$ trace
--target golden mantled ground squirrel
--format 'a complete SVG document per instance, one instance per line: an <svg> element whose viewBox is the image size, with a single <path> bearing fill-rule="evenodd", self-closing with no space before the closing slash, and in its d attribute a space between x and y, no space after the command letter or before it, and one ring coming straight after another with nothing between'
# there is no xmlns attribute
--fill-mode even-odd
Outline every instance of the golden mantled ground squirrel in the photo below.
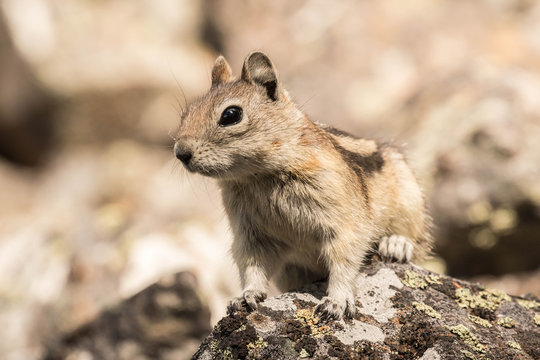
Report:
<svg viewBox="0 0 540 360"><path fill-rule="evenodd" d="M255 309L258 303L265 299L269 280L273 279L280 290L286 291L320 279L328 279L327 295L315 311L324 319L336 319L353 316L355 309L355 282L364 258L370 249L377 248L383 259L403 262L422 257L430 250L429 222L422 193L402 154L394 147L371 140L355 138L343 132L310 120L299 110L280 83L274 65L264 53L253 52L245 60L240 79L234 79L228 64L222 56L218 57L212 71L212 84L208 93L196 100L183 111L179 130L175 140L175 154L189 171L217 178L234 237L231 253L239 269L243 290L243 295L230 301L229 311L239 310L243 305Z"/></svg>

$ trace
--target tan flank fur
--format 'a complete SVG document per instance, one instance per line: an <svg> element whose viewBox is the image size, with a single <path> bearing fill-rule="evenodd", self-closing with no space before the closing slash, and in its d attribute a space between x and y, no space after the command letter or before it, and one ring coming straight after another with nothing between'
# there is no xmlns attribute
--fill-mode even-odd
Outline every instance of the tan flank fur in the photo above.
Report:
<svg viewBox="0 0 540 360"><path fill-rule="evenodd" d="M383 259L403 262L424 257L430 249L429 222L422 193L402 154L394 147L371 140L355 138L336 129L311 121L298 109L280 83L274 65L264 53L254 52L245 59L240 79L234 79L229 66L223 57L218 57L212 71L212 86L208 93L196 100L184 110L175 143L175 153L189 171L213 177L218 181L234 237L231 253L239 269L243 290L242 296L232 300L229 310L235 311L246 305L254 309L266 296L268 282L273 279L283 292L320 279L328 279L328 293L316 310L322 318L335 319L352 316L354 312L355 282L364 258L370 249L377 248Z"/></svg>

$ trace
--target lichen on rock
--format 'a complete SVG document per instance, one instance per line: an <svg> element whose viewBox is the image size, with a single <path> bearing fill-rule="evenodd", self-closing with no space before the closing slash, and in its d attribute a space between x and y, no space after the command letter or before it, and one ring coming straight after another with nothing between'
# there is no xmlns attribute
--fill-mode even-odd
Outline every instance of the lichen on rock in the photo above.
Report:
<svg viewBox="0 0 540 360"><path fill-rule="evenodd" d="M498 324L503 327L507 328L511 328L515 327L515 320L511 318L506 316L497 320L497 324Z"/></svg>
<svg viewBox="0 0 540 360"><path fill-rule="evenodd" d="M519 299L515 300L522 306L528 309L533 309L540 308L540 302L535 300Z"/></svg>
<svg viewBox="0 0 540 360"><path fill-rule="evenodd" d="M478 316L472 314L468 314L469 319L474 323L487 328L491 328L493 326L489 321L482 318Z"/></svg>
<svg viewBox="0 0 540 360"><path fill-rule="evenodd" d="M412 302L411 304L418 310L423 312L432 317L437 319L441 319L441 314L435 310L430 306L424 303L416 302Z"/></svg>
<svg viewBox="0 0 540 360"><path fill-rule="evenodd" d="M488 289L482 290L476 293L472 293L470 289L466 288L457 288L455 294L456 300L459 306L465 308L484 308L492 311L497 309L504 301L511 301L511 298L505 293L499 290L495 289Z"/></svg>
<svg viewBox="0 0 540 360"><path fill-rule="evenodd" d="M451 326L445 325L445 327L453 333L459 336L462 341L472 349L477 352L482 353L486 353L486 345L480 343L476 336L466 327L462 324L457 324L459 325Z"/></svg>
<svg viewBox="0 0 540 360"><path fill-rule="evenodd" d="M409 287L414 289L416 288L425 289L428 285L428 284L424 278L414 271L408 270L405 272L405 276L402 280L403 284L404 284Z"/></svg>
<svg viewBox="0 0 540 360"><path fill-rule="evenodd" d="M210 359L233 355L238 359L387 359L418 359L427 360L464 359L499 359L506 358L535 359L540 358L540 332L536 323L534 310L519 304L517 299L496 290L486 290L475 284L432 273L409 264L390 264L374 262L359 275L355 318L348 320L322 322L313 312L325 294L325 284L321 282L309 285L296 292L287 293L266 300L251 314L245 311L224 318L198 350L193 359ZM511 330L497 325L497 319L512 318L515 323ZM537 300L529 299L527 305Z"/></svg>

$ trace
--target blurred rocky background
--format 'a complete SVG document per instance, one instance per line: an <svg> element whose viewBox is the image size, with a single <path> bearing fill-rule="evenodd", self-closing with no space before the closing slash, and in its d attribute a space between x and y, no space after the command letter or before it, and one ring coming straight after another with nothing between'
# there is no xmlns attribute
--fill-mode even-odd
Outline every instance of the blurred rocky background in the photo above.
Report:
<svg viewBox="0 0 540 360"><path fill-rule="evenodd" d="M165 276L181 271L193 277L201 309L209 308L211 325L224 315L226 301L238 291L237 275L227 252L230 236L215 184L201 176L186 175L172 155L172 139L182 106L209 88L211 67L216 54L224 53L238 75L244 55L257 48L270 54L287 89L310 117L362 136L388 139L405 146L410 162L424 185L436 225L437 255L425 265L442 273L472 279L517 295L527 293L540 294L540 3L528 0L432 1L280 1L79 0L0 0L0 325L0 359L38 359L44 355L45 346L93 319L106 318L115 305ZM203 332L178 331L191 336L180 359L194 350Z"/></svg>

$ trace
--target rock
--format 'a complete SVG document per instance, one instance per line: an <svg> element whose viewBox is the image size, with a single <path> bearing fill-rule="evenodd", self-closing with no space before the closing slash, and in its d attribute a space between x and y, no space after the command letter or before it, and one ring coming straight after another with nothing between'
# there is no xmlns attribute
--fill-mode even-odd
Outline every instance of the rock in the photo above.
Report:
<svg viewBox="0 0 540 360"><path fill-rule="evenodd" d="M529 293L540 297L540 269L536 270L537 271L508 274L499 277L491 275L483 276L478 276L471 279L471 281L478 282L488 287L494 287L504 291L510 294L520 294Z"/></svg>
<svg viewBox="0 0 540 360"><path fill-rule="evenodd" d="M51 138L52 115L56 105L53 97L35 77L32 69L17 52L12 42L2 11L0 9L0 80L0 130L0 156L20 165L33 166L42 164L52 147Z"/></svg>
<svg viewBox="0 0 540 360"><path fill-rule="evenodd" d="M172 276L166 277L111 309L101 314L98 318L67 335L58 342L50 344L45 360L64 359L97 359L104 360L139 359L186 359L194 352L197 346L210 330L210 314L207 306L203 304L197 292L196 278L190 272L182 272Z"/></svg>
<svg viewBox="0 0 540 360"><path fill-rule="evenodd" d="M298 359L302 358L323 359L436 359L540 359L540 302L534 298L513 297L499 290L485 289L479 285L432 273L412 265L404 264L385 264L376 262L365 269L358 279L357 313L353 320L322 322L313 314L313 310L324 295L325 283L318 283L265 300L255 312L243 311L223 318L202 344L192 359Z"/></svg>
<svg viewBox="0 0 540 360"><path fill-rule="evenodd" d="M540 250L540 244L537 240L540 229L540 184L532 179L540 178L540 168L530 165L540 163L540 147L529 139L540 137L540 127L537 120L540 110L538 105L528 113L523 110L527 97L540 95L540 77L517 72L512 75L512 81L502 74L487 78L473 72L463 80L456 76L444 81L437 81L421 90L391 116L397 126L408 132L410 157L427 175L424 182L437 232L437 253L446 260L448 274L460 277L491 274L495 275L536 270L539 264L537 254ZM530 93L525 92L529 87L522 78L534 84Z"/></svg>

